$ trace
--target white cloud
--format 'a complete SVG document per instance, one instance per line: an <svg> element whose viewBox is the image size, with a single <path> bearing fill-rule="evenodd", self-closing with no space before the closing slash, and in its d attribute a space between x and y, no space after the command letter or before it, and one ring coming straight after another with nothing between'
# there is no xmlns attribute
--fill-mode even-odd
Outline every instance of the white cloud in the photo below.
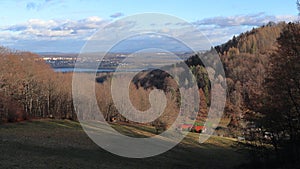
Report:
<svg viewBox="0 0 300 169"><path fill-rule="evenodd" d="M282 21L289 22L293 22L298 20L298 16L294 15L282 15L276 16L266 15L263 13L257 13L259 14L245 15L240 15L224 17L216 17L203 19L192 23L194 25L205 35L206 35L213 45L218 45L223 43L230 39L233 35L237 35L241 33L251 29L254 27L258 27L266 24L270 22L271 21L277 23Z"/></svg>
<svg viewBox="0 0 300 169"><path fill-rule="evenodd" d="M266 24L271 21L276 22L284 21L289 22L295 21L298 20L298 16L292 15L276 16L270 15L266 15L263 13L257 13L259 14L245 15L239 15L223 17L223 16L216 17L199 20L193 23L197 26L214 25L220 27L240 26L253 26L251 27L260 26Z"/></svg>
<svg viewBox="0 0 300 169"><path fill-rule="evenodd" d="M39 39L70 38L83 39L89 36L93 33L99 28L107 23L108 21L96 16L92 16L87 18L79 20L49 20L31 19L24 23L9 26L1 28L0 27L0 31L10 32L18 35L20 39L25 40L35 39Z"/></svg>
<svg viewBox="0 0 300 169"><path fill-rule="evenodd" d="M280 16L275 16L275 21L279 22L279 21L294 22L299 20L299 16L295 15L278 15Z"/></svg>
<svg viewBox="0 0 300 169"><path fill-rule="evenodd" d="M98 22L102 20L100 17L96 16L93 16L86 18L86 21L91 22Z"/></svg>

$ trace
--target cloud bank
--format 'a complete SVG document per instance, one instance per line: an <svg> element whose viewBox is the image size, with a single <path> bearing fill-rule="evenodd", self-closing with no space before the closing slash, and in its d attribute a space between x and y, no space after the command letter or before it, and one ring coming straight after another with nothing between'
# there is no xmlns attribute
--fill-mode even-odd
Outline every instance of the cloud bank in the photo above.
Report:
<svg viewBox="0 0 300 169"><path fill-rule="evenodd" d="M225 17L219 16L221 17L216 17L208 18L194 22L195 25L214 25L220 27L240 26L253 26L253 27L257 26L261 26L266 24L271 21L276 22L284 21L288 22L292 22L297 20L298 18L298 16L274 16L266 15L263 13L257 13L259 14L247 15L240 15Z"/></svg>
<svg viewBox="0 0 300 169"><path fill-rule="evenodd" d="M44 47L41 51L49 51L51 50L65 52L61 45L65 43L65 46L74 46L74 49L69 47L67 51L72 51L77 52L81 49L80 45L84 43L88 38L100 28L109 23L111 20L106 20L96 16L93 16L78 20L49 20L31 19L24 23L0 27L0 44L6 46L13 48L24 50L40 51L41 47L37 47L38 42L51 45L48 49ZM223 16L207 18L193 22L196 27L205 34L214 46L225 42L234 35L239 34L254 27L261 26L268 23L270 21L277 22L284 21L289 22L298 20L298 16L274 16L266 15L263 13L248 15L240 15L224 17ZM116 13L109 16L112 18L117 18L124 15L121 13ZM29 9L37 8L38 4L32 4L28 3L27 5ZM49 0L42 3L51 3ZM126 25L117 25L122 26L126 27ZM164 23L168 27L168 23Z"/></svg>
<svg viewBox="0 0 300 169"><path fill-rule="evenodd" d="M17 35L20 39L25 40L43 39L50 40L48 39L54 40L63 38L78 39L84 39L89 36L99 28L109 22L96 16L92 16L84 19L78 20L50 20L30 19L25 23L8 26L0 29L2 32L6 32Z"/></svg>

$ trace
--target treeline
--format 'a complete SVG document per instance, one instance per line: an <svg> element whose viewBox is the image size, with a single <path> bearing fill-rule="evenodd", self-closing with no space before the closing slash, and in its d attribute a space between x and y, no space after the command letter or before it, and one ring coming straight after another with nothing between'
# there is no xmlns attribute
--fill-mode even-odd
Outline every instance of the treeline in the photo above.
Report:
<svg viewBox="0 0 300 169"><path fill-rule="evenodd" d="M18 121L33 118L43 118L47 117L54 118L65 118L76 119L73 108L73 104L71 94L71 74L56 73L37 55L27 52L22 52L14 51L1 47L0 50L0 121Z"/></svg>

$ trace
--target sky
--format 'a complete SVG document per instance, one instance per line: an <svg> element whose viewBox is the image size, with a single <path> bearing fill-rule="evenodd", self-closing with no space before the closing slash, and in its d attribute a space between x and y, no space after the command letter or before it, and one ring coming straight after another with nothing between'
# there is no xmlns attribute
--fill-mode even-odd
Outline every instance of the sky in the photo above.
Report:
<svg viewBox="0 0 300 169"><path fill-rule="evenodd" d="M225 42L233 36L256 27L263 25L271 21L277 22L284 21L288 22L298 20L298 13L296 4L296 0L247 0L243 1L231 0L176 0L111 0L107 1L95 0L0 0L0 45L14 49L36 52L56 52L75 53L79 52L86 42L101 26L135 14L150 12L160 13L172 15L180 18L192 24L205 34L213 45L217 45Z"/></svg>

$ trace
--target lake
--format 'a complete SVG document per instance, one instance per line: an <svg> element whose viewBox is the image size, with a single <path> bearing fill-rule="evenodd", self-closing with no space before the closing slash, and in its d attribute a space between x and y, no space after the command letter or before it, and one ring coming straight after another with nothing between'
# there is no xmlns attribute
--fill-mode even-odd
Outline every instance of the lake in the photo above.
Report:
<svg viewBox="0 0 300 169"><path fill-rule="evenodd" d="M77 69L71 68L53 68L55 72L61 72L65 73L68 72L75 72L90 73L94 73L95 71L94 69L86 68L75 68ZM115 72L116 70L112 68L99 68L97 71L97 73L108 72ZM118 72L139 72L145 69L119 69Z"/></svg>

